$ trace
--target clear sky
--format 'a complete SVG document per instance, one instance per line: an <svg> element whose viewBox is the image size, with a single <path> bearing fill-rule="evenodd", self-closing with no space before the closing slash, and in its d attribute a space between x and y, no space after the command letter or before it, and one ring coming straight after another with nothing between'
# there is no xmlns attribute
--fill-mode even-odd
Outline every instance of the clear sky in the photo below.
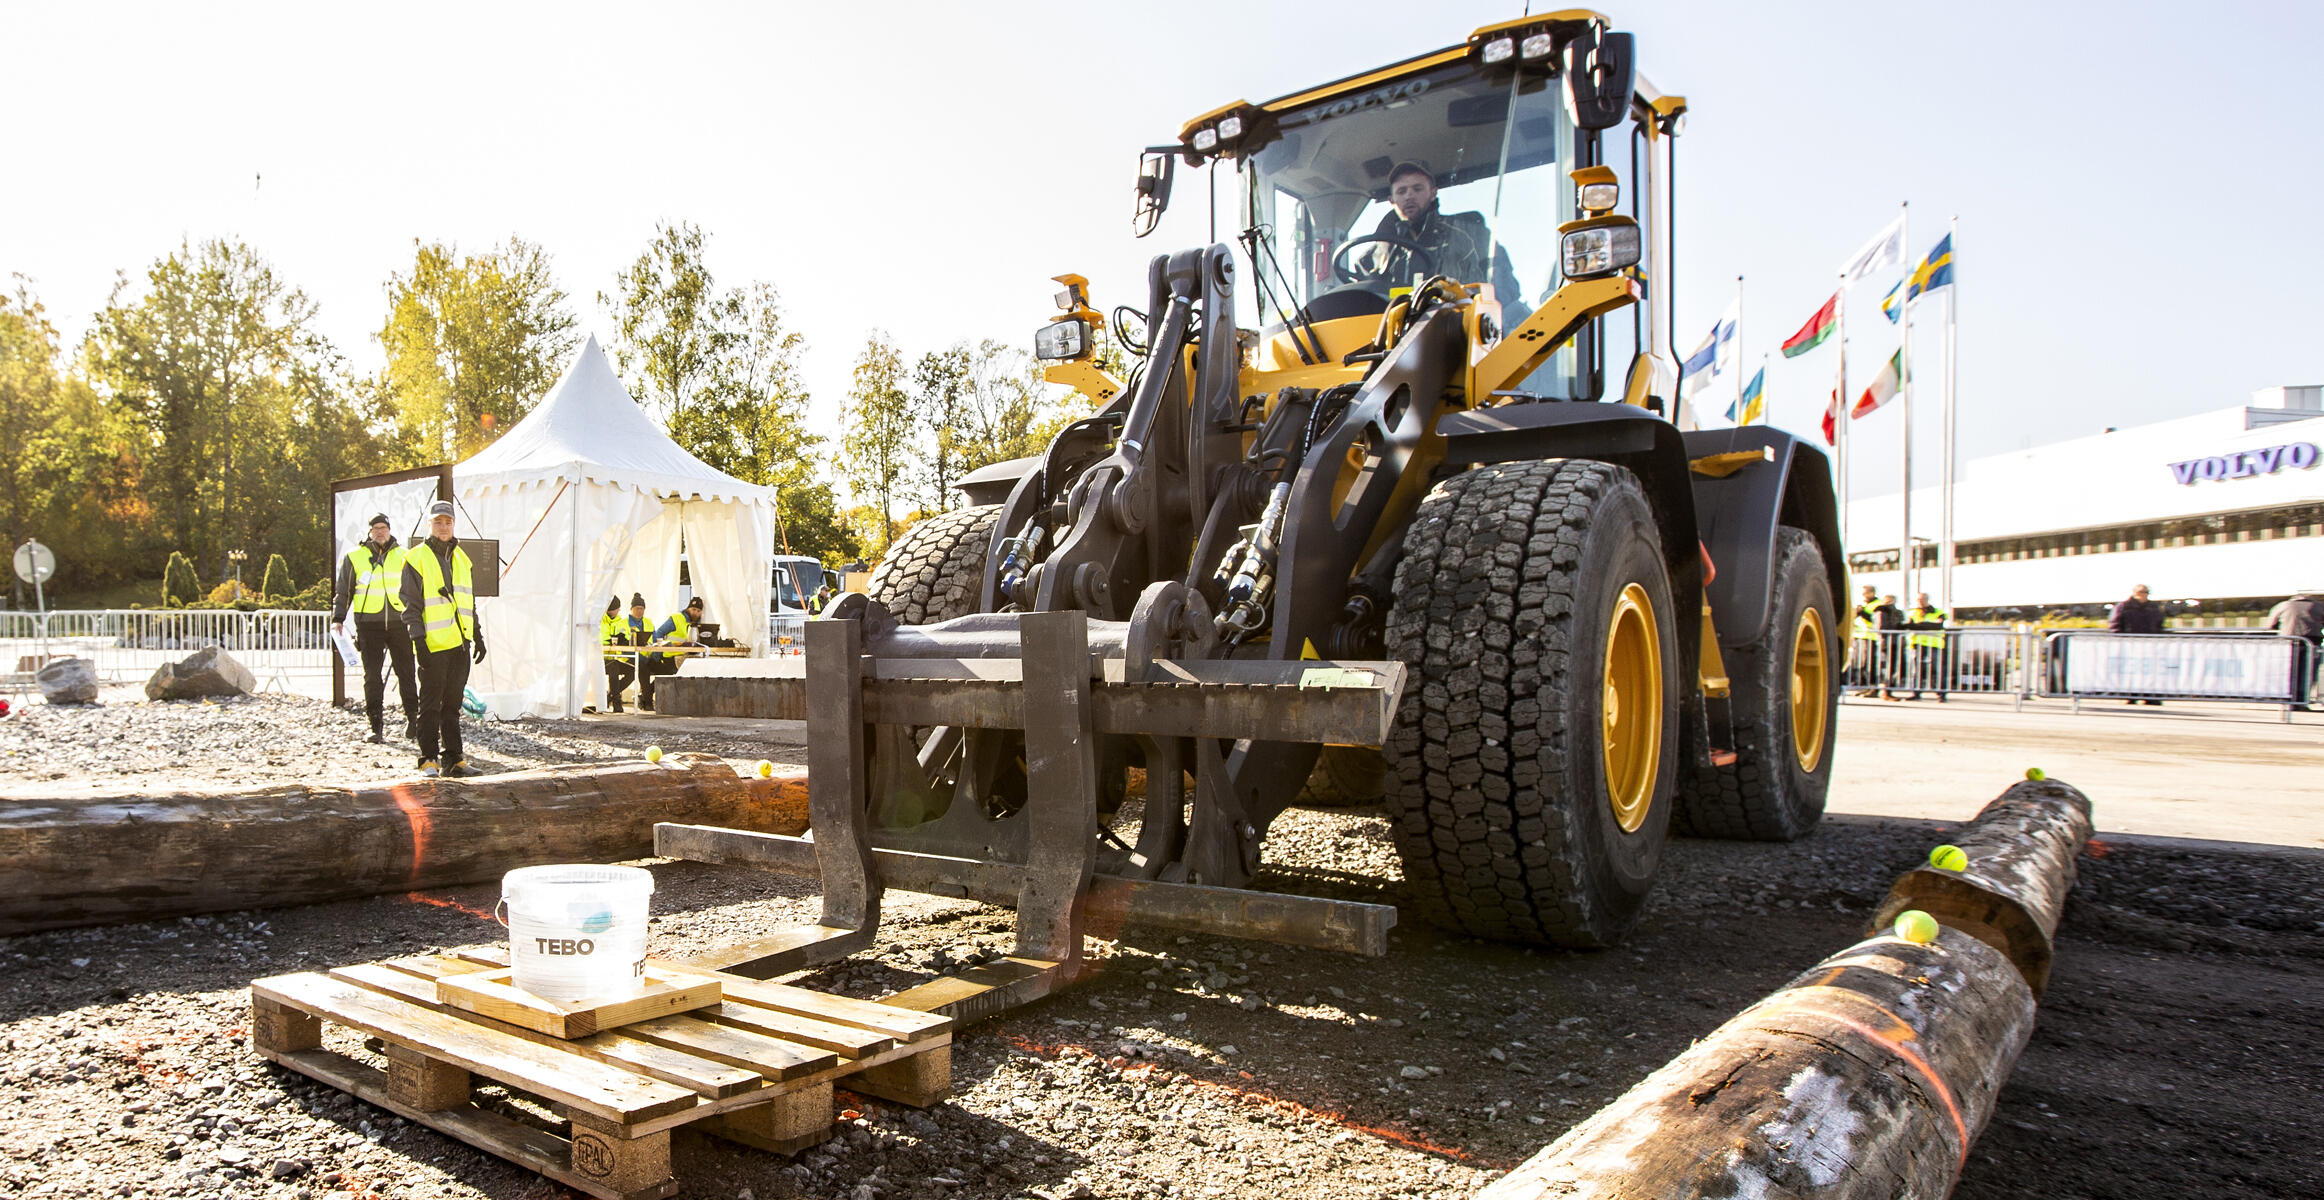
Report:
<svg viewBox="0 0 2324 1200"><path fill-rule="evenodd" d="M513 232L546 246L588 332L610 332L597 296L665 218L702 224L722 282L773 281L811 347L806 374L827 428L863 338L881 327L913 354L968 336L1029 342L1062 270L1090 275L1101 307L1138 300L1148 256L1203 240L1207 214L1190 180L1163 231L1141 243L1127 233L1136 150L1172 138L1182 120L1237 98L1257 101L1462 39L1472 27L1523 12L1518 2L1329 3L697 5L65 5L0 3L1 53L14 103L0 208L0 272L26 273L73 337L113 284L189 237L242 236L320 303L322 327L359 372L376 371L385 279L409 267L414 238L480 248ZM2255 387L2324 380L2324 241L2315 218L2324 172L2314 54L2324 42L2324 4L1680 3L1666 0L1605 10L1638 37L1643 70L1694 104L1678 153L1679 350L1692 348L1745 275L1744 356L1755 364L1827 298L1838 262L1910 200L1915 255L1959 216L1961 452L1968 457L2242 402ZM1831 350L1770 368L1773 421L1812 435L1832 374ZM1861 421L1859 493L1893 487L1899 419L1887 411ZM1875 308L1881 284L1852 305L1852 388L1896 345ZM1924 481L1935 474L1934 331L1922 354Z"/></svg>

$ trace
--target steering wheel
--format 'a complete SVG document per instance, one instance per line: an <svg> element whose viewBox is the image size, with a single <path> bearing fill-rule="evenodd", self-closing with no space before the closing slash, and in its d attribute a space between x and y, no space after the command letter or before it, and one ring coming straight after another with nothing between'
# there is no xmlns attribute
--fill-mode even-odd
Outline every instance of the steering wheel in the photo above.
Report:
<svg viewBox="0 0 2324 1200"><path fill-rule="evenodd" d="M1437 273L1432 252L1425 247L1406 239L1386 234L1376 234L1357 238L1344 243L1333 256L1330 264L1334 276L1340 283L1359 284L1373 282L1384 278L1385 270L1375 269L1360 273L1347 259L1349 252L1359 247L1377 243L1404 250L1413 257L1413 279L1424 280Z"/></svg>

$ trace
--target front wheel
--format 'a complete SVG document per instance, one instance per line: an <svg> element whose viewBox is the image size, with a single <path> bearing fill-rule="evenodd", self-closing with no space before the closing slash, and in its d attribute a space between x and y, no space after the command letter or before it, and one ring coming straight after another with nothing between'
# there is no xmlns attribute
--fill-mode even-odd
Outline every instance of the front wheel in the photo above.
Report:
<svg viewBox="0 0 2324 1200"><path fill-rule="evenodd" d="M1625 936L1643 905L1665 845L1677 766L1680 660L1661 534L1640 483L1628 469L1584 459L1488 465L1448 479L1427 495L1407 530L1385 634L1388 653L1411 668L1387 751L1394 833L1414 903L1433 923L1477 937L1584 948L1608 946Z"/></svg>

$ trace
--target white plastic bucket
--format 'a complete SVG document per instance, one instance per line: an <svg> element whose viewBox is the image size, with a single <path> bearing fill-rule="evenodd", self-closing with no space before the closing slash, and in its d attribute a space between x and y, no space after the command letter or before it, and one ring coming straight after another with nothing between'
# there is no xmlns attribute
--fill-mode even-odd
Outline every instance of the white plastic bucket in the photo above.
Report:
<svg viewBox="0 0 2324 1200"><path fill-rule="evenodd" d="M542 998L563 1001L597 1001L630 998L642 993L648 933L648 903L655 884L651 873L641 868L578 864L525 867L504 874L501 919L509 930L514 986Z"/></svg>

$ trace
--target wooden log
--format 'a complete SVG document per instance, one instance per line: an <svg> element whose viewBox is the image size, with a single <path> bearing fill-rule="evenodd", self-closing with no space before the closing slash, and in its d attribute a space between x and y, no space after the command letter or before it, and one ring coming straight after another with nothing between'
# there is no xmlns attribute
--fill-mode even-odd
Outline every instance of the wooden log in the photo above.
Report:
<svg viewBox="0 0 2324 1200"><path fill-rule="evenodd" d="M515 867L560 862L613 862L653 855L655 824L675 820L797 835L807 827L805 771L794 768L767 779L744 778L714 755L674 755L655 765L640 761L539 769L463 780L421 779L348 788L290 785L230 791L18 800L0 806L0 935L218 911L300 904L490 881Z"/></svg>
<svg viewBox="0 0 2324 1200"><path fill-rule="evenodd" d="M2023 975L2038 1000L2045 989L2052 959L2054 935L2076 876L2078 854L2093 832L2092 807L2088 798L2067 783L2049 779L2018 782L1991 802L1950 840L1964 851L1968 863L1962 871L1943 870L1926 862L1898 878L1874 919L1872 932L1884 931L1906 909L1926 910L1943 925L1970 933L2003 952Z"/></svg>
<svg viewBox="0 0 2324 1200"><path fill-rule="evenodd" d="M1947 1195L2033 1027L2036 1004L2024 980L2001 953L1964 931L1945 929L1927 946L1888 936L1860 943L1823 962L1730 1021L1479 1195L1479 1200L1533 1200L1544 1197L1674 1200L1696 1197L1793 1197L1820 1200L1938 1200Z"/></svg>

